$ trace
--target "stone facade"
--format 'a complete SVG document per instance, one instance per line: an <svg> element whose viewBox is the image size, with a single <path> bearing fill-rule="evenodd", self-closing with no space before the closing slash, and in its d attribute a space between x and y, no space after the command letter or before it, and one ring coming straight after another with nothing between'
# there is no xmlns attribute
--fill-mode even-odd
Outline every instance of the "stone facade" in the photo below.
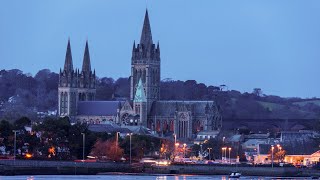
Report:
<svg viewBox="0 0 320 180"><path fill-rule="evenodd" d="M73 69L72 55L71 50L70 39L68 42L65 60L64 69L62 70L60 69L59 77L58 92L58 112L59 116L68 116L73 119L77 114L77 106L79 101L92 101L95 99L96 89L96 79L95 70L93 73L91 70L90 56L89 53L88 42L86 42L85 51L84 53L83 64L81 72L77 69Z"/></svg>
<svg viewBox="0 0 320 180"><path fill-rule="evenodd" d="M107 121L123 126L143 126L148 128L160 136L171 136L175 133L178 139L189 140L195 138L197 133L201 131L209 132L221 129L222 123L222 117L220 116L219 109L214 101L166 101L160 100L160 76L161 70L160 47L158 42L156 46L153 42L148 12L146 10L140 43L133 43L131 63L130 90L130 98L126 101L112 101L108 102L90 101L94 100L95 92L95 73L91 72L89 52L86 43L86 47L82 72L73 70L70 46L70 41L68 45L64 71L60 72L59 95L59 114L62 116L75 116L76 120L87 123L96 124L103 123ZM67 106L67 111L64 110Z"/></svg>

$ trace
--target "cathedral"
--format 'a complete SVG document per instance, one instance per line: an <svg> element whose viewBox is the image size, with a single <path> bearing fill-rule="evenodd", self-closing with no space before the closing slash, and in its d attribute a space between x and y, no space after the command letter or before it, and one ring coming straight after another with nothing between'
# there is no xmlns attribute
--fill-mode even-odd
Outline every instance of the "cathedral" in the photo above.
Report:
<svg viewBox="0 0 320 180"><path fill-rule="evenodd" d="M130 90L130 99L119 101L95 101L96 87L96 78L95 71L92 71L91 66L88 42L86 42L83 59L83 63L81 71L73 68L70 40L68 42L64 67L60 72L59 76L58 99L58 112L60 117L68 116L71 120L91 124L115 124L121 127L125 127L136 126L148 128L155 134L162 136L172 136L174 133L178 139L185 140L193 140L199 132L210 132L221 129L222 123L222 119L217 106L214 101L189 101L161 100L160 87L161 62L160 53L160 45L153 42L148 12L146 9L140 41L139 43L133 43L131 63Z"/></svg>

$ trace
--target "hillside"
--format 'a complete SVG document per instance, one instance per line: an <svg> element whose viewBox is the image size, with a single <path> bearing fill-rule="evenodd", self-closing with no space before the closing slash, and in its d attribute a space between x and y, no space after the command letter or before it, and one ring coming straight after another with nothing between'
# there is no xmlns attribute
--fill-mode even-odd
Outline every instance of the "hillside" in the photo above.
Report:
<svg viewBox="0 0 320 180"><path fill-rule="evenodd" d="M261 89L256 88L251 92L242 93L235 90L224 90L224 86L214 86L196 82L195 80L177 81L166 79L161 82L161 99L166 100L216 100L223 118L234 119L318 119L320 116L320 99L284 98L272 95L263 95ZM57 96L58 82L59 78L58 74L46 69L39 71L34 77L19 70L14 69L12 70L4 70L0 71L0 119L14 120L22 116L27 116L34 120L38 118L37 112L42 112L53 111L57 109ZM109 100L121 98L129 98L129 82L128 78L120 78L116 80L108 77L97 78L97 89L96 100Z"/></svg>

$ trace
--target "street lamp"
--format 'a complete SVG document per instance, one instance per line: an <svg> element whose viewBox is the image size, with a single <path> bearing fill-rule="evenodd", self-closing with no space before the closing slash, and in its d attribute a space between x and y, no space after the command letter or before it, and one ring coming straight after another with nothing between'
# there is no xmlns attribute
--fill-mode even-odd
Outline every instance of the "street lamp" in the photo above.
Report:
<svg viewBox="0 0 320 180"><path fill-rule="evenodd" d="M282 148L279 144L279 147L278 148L280 153L279 154L280 157L278 159L278 164L281 159L281 163L283 159L282 158L282 151L281 153Z"/></svg>
<svg viewBox="0 0 320 180"><path fill-rule="evenodd" d="M223 162L223 152L224 148L221 148L222 152L221 155L222 155L221 159Z"/></svg>
<svg viewBox="0 0 320 180"><path fill-rule="evenodd" d="M179 146L179 143L175 143L175 148L174 159L175 161L175 157L178 155L177 150Z"/></svg>
<svg viewBox="0 0 320 180"><path fill-rule="evenodd" d="M128 133L127 135L129 135L130 143L130 165L131 163L132 155L131 151L132 153L132 146L131 148L132 144L131 146L132 142L131 144L132 140L132 133Z"/></svg>
<svg viewBox="0 0 320 180"><path fill-rule="evenodd" d="M174 138L174 143L175 147L174 145L174 150L173 157L174 155L173 160L175 158L176 150L176 134L173 134Z"/></svg>
<svg viewBox="0 0 320 180"><path fill-rule="evenodd" d="M16 153L16 133L20 131L16 130L13 130L14 134L14 163L15 165Z"/></svg>
<svg viewBox="0 0 320 180"><path fill-rule="evenodd" d="M209 160L211 160L211 152L212 148L207 148L209 151Z"/></svg>
<svg viewBox="0 0 320 180"><path fill-rule="evenodd" d="M118 133L119 133L121 132L116 132L116 154L117 156L118 143Z"/></svg>
<svg viewBox="0 0 320 180"><path fill-rule="evenodd" d="M200 151L201 157L202 159L203 152L202 147L203 147L201 143L200 144Z"/></svg>
<svg viewBox="0 0 320 180"><path fill-rule="evenodd" d="M272 145L271 144L272 156L272 169L273 167L273 163L274 165L273 158L274 146Z"/></svg>
<svg viewBox="0 0 320 180"><path fill-rule="evenodd" d="M84 163L85 155L85 133L81 133L83 137L83 161Z"/></svg>
<svg viewBox="0 0 320 180"><path fill-rule="evenodd" d="M225 153L224 157L226 158L224 158L227 163L227 154L226 156L227 152L227 147L225 147Z"/></svg>
<svg viewBox="0 0 320 180"><path fill-rule="evenodd" d="M222 160L225 160L226 158L226 149L228 148L224 147L222 149Z"/></svg>
<svg viewBox="0 0 320 180"><path fill-rule="evenodd" d="M184 153L184 157L185 159L186 151L186 145L187 147L186 143L183 144Z"/></svg>
<svg viewBox="0 0 320 180"><path fill-rule="evenodd" d="M230 154L231 152L231 147L227 148L229 149L229 163L231 164Z"/></svg>

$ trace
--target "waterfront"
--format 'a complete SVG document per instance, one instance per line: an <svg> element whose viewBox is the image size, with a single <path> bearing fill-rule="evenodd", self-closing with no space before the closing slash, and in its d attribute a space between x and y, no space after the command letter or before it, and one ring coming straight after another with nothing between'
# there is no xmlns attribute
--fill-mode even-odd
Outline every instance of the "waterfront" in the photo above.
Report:
<svg viewBox="0 0 320 180"><path fill-rule="evenodd" d="M0 176L0 180L46 180L50 179L55 180L78 179L101 180L99 179L118 180L129 180L133 179L140 180L201 180L210 179L225 180L229 179L227 175L214 175L210 176L196 175L177 175L179 176L173 175L37 175L33 176ZM288 179L296 180L305 179L310 179L312 178L304 177L271 177L249 176L244 176L239 179L250 179L267 180Z"/></svg>

